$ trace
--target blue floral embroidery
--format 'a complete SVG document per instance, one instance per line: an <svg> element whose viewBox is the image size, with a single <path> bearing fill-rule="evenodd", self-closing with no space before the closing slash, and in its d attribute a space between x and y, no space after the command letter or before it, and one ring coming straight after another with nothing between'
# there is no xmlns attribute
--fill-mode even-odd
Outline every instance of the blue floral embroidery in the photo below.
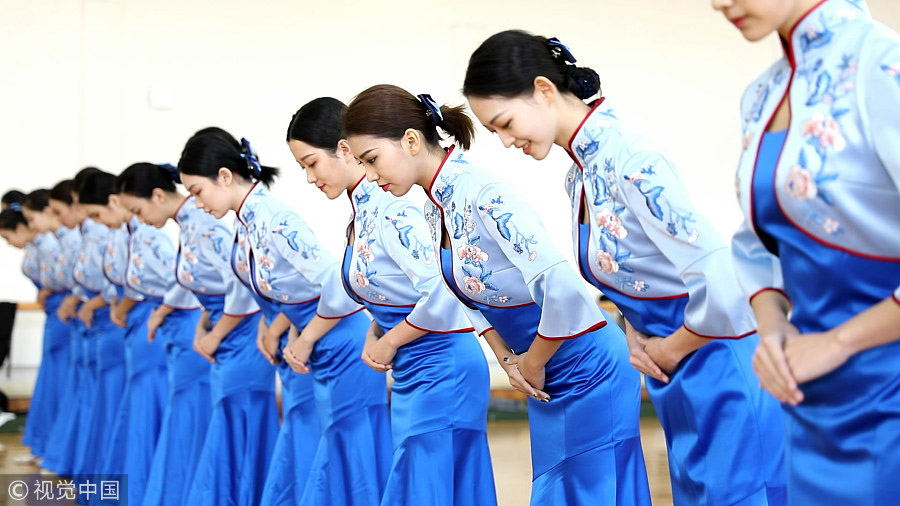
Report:
<svg viewBox="0 0 900 506"><path fill-rule="evenodd" d="M484 212L493 219L500 235L505 239L513 244L513 250L520 255L527 253L529 261L533 261L537 255L537 251L532 251L530 246L538 244L533 234L527 237L513 224L510 230L510 220L513 214L509 212L501 212L501 207L503 204L502 196L498 195L487 204L479 206L479 210Z"/></svg>
<svg viewBox="0 0 900 506"><path fill-rule="evenodd" d="M429 245L424 245L414 234L410 239L410 233L413 229L412 225L405 224L402 219L407 217L406 210L403 210L395 216L388 216L384 218L391 223L397 232L400 243L408 250L414 259L424 259L429 265L432 261L433 246Z"/></svg>
<svg viewBox="0 0 900 506"><path fill-rule="evenodd" d="M806 139L798 154L796 164L791 167L785 183L785 189L792 198L804 201L806 222L822 227L828 235L836 235L842 232L839 222L812 208L811 200L820 199L829 206L835 205L828 186L839 178L838 171L830 169L827 163L829 152L842 150L846 143L841 132L839 121L851 108L843 104L855 94L855 79L858 63L852 54L842 54L840 62L833 72L826 68L823 60L819 59L797 73L798 77L806 81L808 97L806 102L808 106L824 106L826 112L818 112L803 123L801 135Z"/></svg>
<svg viewBox="0 0 900 506"><path fill-rule="evenodd" d="M289 224L288 220L282 220L272 232L272 233L280 236L284 238L289 246L292 250L300 253L303 259L311 259L315 262L319 261L320 257L317 253L320 248L316 245L311 245L304 241L299 231L295 230L291 230L287 232Z"/></svg>
<svg viewBox="0 0 900 506"><path fill-rule="evenodd" d="M619 190L616 175L614 160L608 157L604 162L602 174L597 164L590 164L589 169L584 172L584 179L591 182L594 193L593 204L604 208L605 212L598 213L598 217L593 217L597 221L599 216L608 214L618 225L612 228L609 223L597 223L601 232L599 236L599 249L608 255L615 263L615 269L631 273L635 271L626 262L631 258L632 253L621 246L619 239L624 238L627 233L621 226L621 222L618 217L625 210L624 206L615 204L615 200ZM576 214L580 206L580 201L576 205ZM604 272L611 271L612 267L603 270Z"/></svg>
<svg viewBox="0 0 900 506"><path fill-rule="evenodd" d="M821 29L816 29L818 28L811 24L806 25L806 31L800 35L800 50L804 53L817 48L823 47L831 42L834 34L826 25L824 16L820 16L821 22Z"/></svg>
<svg viewBox="0 0 900 506"><path fill-rule="evenodd" d="M900 85L900 63L890 65L882 64L881 69L886 72L889 76L893 77L897 84Z"/></svg>
<svg viewBox="0 0 900 506"><path fill-rule="evenodd" d="M363 205L369 201L371 197L371 190L367 186L363 185L361 189L361 194L354 195L355 202L357 206Z"/></svg>
<svg viewBox="0 0 900 506"><path fill-rule="evenodd" d="M358 232L354 244L356 255L356 272L353 280L355 285L360 288L366 288L368 296L380 301L385 301L389 299L371 288L380 286L375 279L378 271L372 268L375 258L373 246L376 242L374 235L379 212L376 207L370 214L368 210L363 210L356 215L355 226Z"/></svg>
<svg viewBox="0 0 900 506"><path fill-rule="evenodd" d="M689 224L697 222L692 213L683 214L673 207L663 194L665 187L658 185L654 186L646 176L654 175L653 166L649 165L636 174L629 176L625 174L624 179L631 182L644 197L648 209L653 217L665 223L667 233L673 237L677 237L683 231L689 242L694 242L698 237L697 229L690 229Z"/></svg>
<svg viewBox="0 0 900 506"><path fill-rule="evenodd" d="M481 237L476 231L475 222L471 219L472 213L472 205L467 203L464 208L463 213L458 212L457 203L451 202L447 215L453 217L453 238L458 239L464 239L465 243L461 247L458 253L463 262L461 269L464 274L464 287L470 294L481 295L489 302L509 302L509 297L504 296L502 301L495 294L482 294L486 291L496 292L500 289L490 282L492 271L488 269L485 264L490 257L478 247Z"/></svg>

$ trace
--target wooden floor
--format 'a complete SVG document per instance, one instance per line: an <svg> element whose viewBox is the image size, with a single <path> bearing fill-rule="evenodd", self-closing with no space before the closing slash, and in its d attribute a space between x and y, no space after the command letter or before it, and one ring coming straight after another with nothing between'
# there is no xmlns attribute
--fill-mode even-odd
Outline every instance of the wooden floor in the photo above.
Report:
<svg viewBox="0 0 900 506"><path fill-rule="evenodd" d="M523 420L489 422L488 428L495 478L500 506L518 506L529 505L531 472L530 465L530 448L527 421ZM642 441L654 505L663 506L672 504L669 482L664 437L658 422L655 418L642 418ZM29 454L28 449L21 446L21 434L0 434L0 443L7 449L0 453L0 475L35 473L38 469L35 465L19 464L14 461L17 456ZM6 489L0 491L0 504L7 504Z"/></svg>

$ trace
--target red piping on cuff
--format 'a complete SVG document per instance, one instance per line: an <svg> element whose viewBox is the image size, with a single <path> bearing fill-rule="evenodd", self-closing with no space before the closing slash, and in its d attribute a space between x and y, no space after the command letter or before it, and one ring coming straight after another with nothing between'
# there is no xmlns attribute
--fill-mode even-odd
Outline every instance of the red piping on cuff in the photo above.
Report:
<svg viewBox="0 0 900 506"><path fill-rule="evenodd" d="M347 314L339 316L330 316L332 317L320 315L317 311L316 316L317 316L323 319L331 320L332 319L339 319L347 317L365 309L366 308L362 307L358 309Z"/></svg>
<svg viewBox="0 0 900 506"><path fill-rule="evenodd" d="M165 306L170 308L174 310L191 310L202 309L202 306L182 307L181 307L166 303L163 303L162 306Z"/></svg>
<svg viewBox="0 0 900 506"><path fill-rule="evenodd" d="M752 294L748 299L748 303L752 303L753 298L762 293L766 291L775 291L781 293L789 303L789 310L792 310L793 305L791 300L783 289L775 288L763 288Z"/></svg>
<svg viewBox="0 0 900 506"><path fill-rule="evenodd" d="M232 313L222 312L223 316L242 317L243 317L259 313L260 311L261 310L257 310L248 313L240 314L230 314Z"/></svg>
<svg viewBox="0 0 900 506"><path fill-rule="evenodd" d="M553 341L562 340L566 340L576 338L587 333L597 330L606 326L608 322L605 320L592 326L587 329L576 334L570 336L552 337L545 336L537 332L537 337L547 340Z"/></svg>
<svg viewBox="0 0 900 506"><path fill-rule="evenodd" d="M480 336L482 336L489 331L494 330L494 327L489 327L485 329L478 334Z"/></svg>
<svg viewBox="0 0 900 506"><path fill-rule="evenodd" d="M891 298L897 303L900 304L900 298L897 297L895 293L894 295L892 292Z"/></svg>
<svg viewBox="0 0 900 506"><path fill-rule="evenodd" d="M692 330L685 324L681 325L690 333L702 338L709 339L741 339L745 337L749 336L757 332L755 329L738 336L713 336L701 334Z"/></svg>
<svg viewBox="0 0 900 506"><path fill-rule="evenodd" d="M451 330L433 330L420 327L412 323L407 318L403 320L409 325L415 329L430 333L442 334L446 334L464 332L470 332L475 331L473 327Z"/></svg>

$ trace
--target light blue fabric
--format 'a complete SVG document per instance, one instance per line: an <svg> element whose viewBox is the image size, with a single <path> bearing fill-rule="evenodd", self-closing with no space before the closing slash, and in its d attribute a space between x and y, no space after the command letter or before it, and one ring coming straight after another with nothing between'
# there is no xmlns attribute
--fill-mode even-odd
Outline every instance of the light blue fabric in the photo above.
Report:
<svg viewBox="0 0 900 506"><path fill-rule="evenodd" d="M363 303L385 333L404 321L415 328L431 331L398 349L393 361L391 396L391 426L393 437L393 462L381 504L488 505L497 503L486 430L489 378L486 360L459 302L444 286L427 224L421 211L408 201L384 192L374 183L360 180L350 193L353 210L353 235L349 238L341 271L345 286Z"/></svg>
<svg viewBox="0 0 900 506"><path fill-rule="evenodd" d="M441 250L441 265L445 281L459 299L503 337L515 353L524 353L536 338L562 339L561 345L546 365L545 389L552 399L548 403L528 399L533 475L531 504L651 504L639 435L640 382L638 373L628 364L628 352L623 333L614 325L606 325L607 319L590 296L579 277L552 244L534 210L513 191L491 180L485 172L470 164L464 154L450 151L435 177L426 211L436 249L440 247L444 229L451 248Z"/></svg>

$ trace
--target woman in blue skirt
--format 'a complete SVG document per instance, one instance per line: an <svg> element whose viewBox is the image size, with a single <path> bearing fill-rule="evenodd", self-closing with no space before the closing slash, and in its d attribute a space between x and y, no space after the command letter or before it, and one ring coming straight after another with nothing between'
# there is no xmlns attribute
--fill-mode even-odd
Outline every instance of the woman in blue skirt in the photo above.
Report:
<svg viewBox="0 0 900 506"><path fill-rule="evenodd" d="M67 326L69 331L69 366L65 381L65 388L57 417L53 424L41 465L61 475L71 475L74 470L74 458L80 420L79 413L85 407L78 403L85 398L90 383L83 350L84 325L75 316L81 299L75 294L76 288L73 273L76 260L71 253L80 250L82 239L79 225L85 216L83 210L72 204L73 181L65 180L56 184L50 191L48 205L29 204L28 198L23 204L26 209L51 213L59 220L60 226L53 231L60 244L59 254L55 262L55 276L65 291L56 313L57 318Z"/></svg>
<svg viewBox="0 0 900 506"><path fill-rule="evenodd" d="M401 196L417 184L426 190L429 200L425 213L446 283L467 308L478 333L484 336L510 377L511 385L528 394L533 474L531 504L649 504L649 493L639 434L640 381L638 373L628 365L628 351L623 332L608 322L575 273L550 241L535 211L510 188L493 180L461 151L440 148L438 127L451 135L460 148L468 148L475 128L462 107L439 106L426 94L417 98L396 86L378 85L360 93L349 106L344 125L351 151L382 190Z"/></svg>
<svg viewBox="0 0 900 506"><path fill-rule="evenodd" d="M147 322L154 305L152 301L147 301L142 292L133 287L145 284L163 286L174 283L174 244L163 231L139 222L135 216L121 205L115 189L115 175L100 171L87 177L79 197L80 204L90 217L116 231L114 242L108 245L103 258L104 273L116 289L117 297L110 316L116 325L125 329L125 353L126 375L124 391L112 426L105 437L106 453L102 456L99 469L102 474L124 474L128 476L128 502L138 504L142 500L162 420L167 393L165 352L162 345L149 342L147 338ZM101 494L94 497L100 502Z"/></svg>
<svg viewBox="0 0 900 506"><path fill-rule="evenodd" d="M319 419L317 411L311 407L315 404L312 378L308 375L296 374L281 357L281 350L287 343L291 323L280 309L280 304L265 298L253 290L249 260L251 255L247 227L238 220L234 221L235 236L232 248L231 263L234 273L252 292L263 314L260 320L257 337L257 347L266 359L276 366L281 382L281 403L282 423L272 456L261 499L260 506L292 506L300 502L320 438Z"/></svg>
<svg viewBox="0 0 900 506"><path fill-rule="evenodd" d="M69 353L70 331L66 323L60 320L56 313L67 292L64 278L59 278L56 263L60 253L60 243L54 233L60 226L59 220L49 207L49 191L39 189L28 201L30 205L42 208L38 210L22 208L22 203L12 203L10 208L0 213L0 233L10 244L24 249L23 271L39 289L38 301L43 305L45 319L41 363L31 401L22 444L30 446L33 456L44 456L52 428L63 402L70 359Z"/></svg>
<svg viewBox="0 0 900 506"><path fill-rule="evenodd" d="M365 169L354 160L346 140L341 137L344 104L334 98L319 98L303 106L293 117L288 132L288 144L299 165L305 170L308 182L317 186L330 200L347 193L353 212L341 272L345 289L375 317L361 358L378 372L391 370L391 424L394 449L392 467L381 504L454 505L488 505L497 503L486 431L489 378L486 359L458 300L443 286L424 214L409 201L395 197L365 179Z"/></svg>
<svg viewBox="0 0 900 506"><path fill-rule="evenodd" d="M665 433L674 504L679 505L785 504L782 415L777 402L762 390L750 367L753 351L759 342L752 313L738 286L728 246L693 205L675 169L664 157L633 142L605 96L588 105L583 100L602 95L595 71L575 65L575 57L558 41L518 31L505 31L488 38L471 56L463 90L476 116L508 147L515 146L541 161L555 144L565 148L575 162L565 180L571 203L575 251L581 275L610 298L625 316L632 364L646 374L646 386Z"/></svg>
<svg viewBox="0 0 900 506"><path fill-rule="evenodd" d="M280 305L280 310L302 333L282 354L298 370L312 373L313 386L320 424L321 436L299 504L370 505L380 502L390 460L390 441L385 378L359 361L370 320L341 288L338 262L323 249L315 236L298 214L271 196L264 186L272 182L277 169L262 166L246 139L239 143L228 133L218 128L210 128L199 132L187 143L179 166L186 186L210 213L220 216L233 209L242 225L247 228L249 273L252 287L257 294Z"/></svg>
<svg viewBox="0 0 900 506"><path fill-rule="evenodd" d="M739 199L745 220L733 241L733 251L741 282L757 317L762 342L754 357L754 367L764 387L784 403L786 415L786 466L789 503L797 505L822 504L880 505L897 503L900 491L900 287L900 121L900 35L873 20L863 0L797 0L772 3L759 0L715 0L711 3L751 42L775 32L785 54L748 86L741 102L742 147L737 174Z"/></svg>
<svg viewBox="0 0 900 506"><path fill-rule="evenodd" d="M122 229L112 229L88 216L81 224L83 241L73 273L76 283L84 293L85 300L77 315L87 328L85 334L86 344L85 351L94 380L94 392L85 430L79 432L75 469L76 475L88 475L102 472L102 459L108 449L108 434L113 425L123 393L126 378L125 331L110 319L111 307L117 300L116 287L106 276L103 265L106 251L127 240L127 232ZM72 198L87 214L87 210L80 202L80 195L89 193L86 183L90 176L101 172L96 169L85 169L74 178L76 193ZM85 477L79 479L90 480Z"/></svg>
<svg viewBox="0 0 900 506"><path fill-rule="evenodd" d="M277 410L274 397L274 370L256 350L254 345L259 315L259 310L250 293L232 273L229 263L231 234L226 224L198 208L193 197L187 197L175 208L167 197L166 206L150 201L147 212L160 211L155 207L164 207L181 228L175 269L177 282L192 291L205 310L197 325L193 344L195 351L212 363L210 380L213 409L210 422L185 504L208 505L229 504L250 505L258 503L277 429Z"/></svg>
<svg viewBox="0 0 900 506"><path fill-rule="evenodd" d="M176 250L170 241L157 238L149 249L145 248L129 264L125 279L129 286L141 293L154 307L147 323L147 339L165 348L168 376L168 391L166 404L142 502L131 503L158 506L186 504L187 496L203 445L212 410L210 391L210 363L193 350L193 340L200 315L200 305L193 293L176 283L174 266ZM142 222L160 230L184 201L184 196L177 192L173 177L177 175L175 167L138 162L127 168L116 180L116 190L121 204Z"/></svg>

